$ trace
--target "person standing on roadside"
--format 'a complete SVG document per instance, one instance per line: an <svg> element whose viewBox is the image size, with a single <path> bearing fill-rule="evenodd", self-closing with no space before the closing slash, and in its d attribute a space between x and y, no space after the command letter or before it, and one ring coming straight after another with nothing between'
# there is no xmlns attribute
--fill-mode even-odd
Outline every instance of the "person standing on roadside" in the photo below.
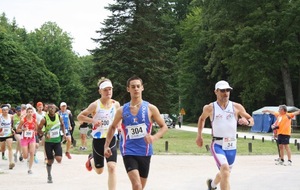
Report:
<svg viewBox="0 0 300 190"><path fill-rule="evenodd" d="M13 137L13 129L12 131L13 125L13 116L7 112L9 112L9 107L5 104L1 106L2 110L2 114L0 116L0 142L2 143L6 143L8 150L9 169L13 169L15 167L15 163L13 161L13 151L12 147Z"/></svg>
<svg viewBox="0 0 300 190"><path fill-rule="evenodd" d="M183 118L181 114L179 114L178 119L178 123L180 129L181 127Z"/></svg>
<svg viewBox="0 0 300 190"><path fill-rule="evenodd" d="M280 105L279 108L278 112L273 111L269 110L264 110L261 112L265 113L267 112L275 116L277 119L275 123L277 126L272 127L277 130L277 139L279 146L280 158L276 164L277 165L284 165L291 166L292 164L291 155L291 151L289 145L290 138L291 134L291 119L300 114L300 110L296 111L292 113L287 113L287 106L285 105ZM284 149L287 153L288 160L286 164L284 161Z"/></svg>
<svg viewBox="0 0 300 190"><path fill-rule="evenodd" d="M204 146L203 145L203 141L202 132L205 124L205 120L209 117L211 122L212 128L212 141L210 150L216 162L219 171L213 181L211 178L207 180L207 185L209 190L216 189L218 184L220 183L220 190L230 190L230 173L234 163L236 155L236 143L237 124L241 125L252 126L254 125L254 121L252 117L246 112L244 107L240 104L229 100L230 94L232 87L229 86L228 82L222 80L216 83L214 92L216 96L217 100L203 107L203 111L199 118L198 123L198 132L196 140L196 144L200 147Z"/></svg>
<svg viewBox="0 0 300 190"><path fill-rule="evenodd" d="M49 104L48 107L48 112L44 118L41 121L38 127L38 132L40 136L45 134L45 150L47 158L46 168L48 176L48 183L53 183L51 174L52 166L54 159L59 163L61 163L62 159L62 153L61 138L60 131L64 132L63 133L63 138L65 139L66 137L64 124L62 119L58 113L56 113L56 108L55 104ZM43 132L42 130L45 125L45 131Z"/></svg>
<svg viewBox="0 0 300 190"><path fill-rule="evenodd" d="M120 146L120 150L123 157L123 161L129 178L130 179L133 190L141 190L145 188L149 172L151 156L153 155L153 149L152 144L163 136L167 132L168 128L162 117L160 115L158 108L154 105L142 99L142 93L144 89L143 82L141 78L135 76L127 79L127 90L130 94L131 100L117 110L115 117L108 130L107 137L104 147L104 152L106 157L110 157L112 154L111 141L117 129L118 123L122 122L121 129ZM153 119L158 124L160 128L155 135L151 135Z"/></svg>
<svg viewBox="0 0 300 190"><path fill-rule="evenodd" d="M76 117L80 123L84 122L93 124L92 131L93 140L92 145L93 153L89 155L88 161L86 163L86 167L88 171L94 170L97 174L102 174L104 170L104 143L105 145L108 129L115 116L116 111L120 106L119 102L112 99L113 92L113 88L112 83L109 79L105 78L101 78L98 83L99 89L99 93L101 97L92 103ZM115 190L117 181L116 176L117 149L116 147L118 130L117 130L119 123L116 123L116 130L114 130L113 135L114 137L109 146L112 147L112 155L106 158L107 165L108 169L108 190ZM88 116L92 113L92 118Z"/></svg>
<svg viewBox="0 0 300 190"><path fill-rule="evenodd" d="M29 159L28 162L28 174L32 174L32 167L34 159L35 150L36 146L36 134L37 124L36 120L33 116L33 109L32 107L28 107L26 110L26 116L21 120L17 129L17 132L22 132L21 137L22 154L24 159Z"/></svg>

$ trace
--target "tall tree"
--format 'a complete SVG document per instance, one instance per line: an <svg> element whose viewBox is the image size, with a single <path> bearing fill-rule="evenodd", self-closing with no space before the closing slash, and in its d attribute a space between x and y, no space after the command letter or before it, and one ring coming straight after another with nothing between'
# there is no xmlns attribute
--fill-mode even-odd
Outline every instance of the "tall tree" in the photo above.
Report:
<svg viewBox="0 0 300 190"><path fill-rule="evenodd" d="M8 25L11 30L12 26L8 23L4 23L4 21L2 18L0 25L0 96L0 102L4 103L8 102L14 104L26 103L30 101L42 101L46 99L50 101L57 99L60 95L60 91L58 81L55 75L45 68L44 62L31 52L27 52L24 47L22 43L18 42L22 40L19 38L18 40L18 34L13 32L7 28ZM53 91L58 92L52 95Z"/></svg>
<svg viewBox="0 0 300 190"><path fill-rule="evenodd" d="M79 66L79 61L78 57L72 50L72 39L69 34L63 31L56 23L51 22L47 22L42 25L40 29L36 29L34 32L30 33L26 41L26 45L27 49L37 54L40 58L44 60L46 67L58 77L60 87L61 95L60 99L56 99L56 103L63 101L74 107L81 107L83 103L84 97L83 92L86 90L83 86L79 75L80 71L78 70Z"/></svg>
<svg viewBox="0 0 300 190"><path fill-rule="evenodd" d="M169 111L173 105L169 99L173 89L172 81L177 81L173 71L175 50L171 45L172 33L172 28L167 24L170 24L164 16L167 9L171 9L167 1L160 1L156 0L152 1L132 0L117 0L115 4L110 5L107 9L111 11L113 15L104 21L104 28L99 30L100 38L94 40L99 44L99 48L92 51L95 58L96 63L96 77L105 76L113 80L114 84L115 98L122 103L130 99L125 91L126 80L133 75L139 75L144 81L145 89L144 98L157 105L163 111Z"/></svg>

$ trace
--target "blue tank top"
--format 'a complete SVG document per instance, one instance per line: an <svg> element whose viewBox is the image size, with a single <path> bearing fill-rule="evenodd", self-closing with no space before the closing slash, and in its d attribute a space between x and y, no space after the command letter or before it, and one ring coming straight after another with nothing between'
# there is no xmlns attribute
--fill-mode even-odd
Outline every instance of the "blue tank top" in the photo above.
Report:
<svg viewBox="0 0 300 190"><path fill-rule="evenodd" d="M64 112L63 113L60 109L59 114L61 117L62 117L66 132L67 131L69 130L70 123L69 116L70 112L67 110Z"/></svg>
<svg viewBox="0 0 300 190"><path fill-rule="evenodd" d="M149 120L148 111L148 107L149 103L145 101L143 101L141 105L137 114L138 115L132 115L130 111L130 102L126 103L123 107L122 124L122 129L120 141L120 151L122 155L123 156L127 155L142 156L150 156L154 153L153 152L152 144L146 144L144 138L146 135L151 133L152 125L152 124Z"/></svg>

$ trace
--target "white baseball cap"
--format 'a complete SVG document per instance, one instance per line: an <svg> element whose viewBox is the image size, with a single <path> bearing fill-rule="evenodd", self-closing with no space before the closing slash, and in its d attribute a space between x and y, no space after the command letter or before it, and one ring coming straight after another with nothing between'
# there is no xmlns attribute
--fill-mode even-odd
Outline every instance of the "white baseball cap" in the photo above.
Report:
<svg viewBox="0 0 300 190"><path fill-rule="evenodd" d="M220 89L232 89L234 88L230 87L229 83L226 81L222 80L218 82L215 84L215 90Z"/></svg>
<svg viewBox="0 0 300 190"><path fill-rule="evenodd" d="M61 102L60 105L60 107L65 106L66 106L68 105L64 102Z"/></svg>

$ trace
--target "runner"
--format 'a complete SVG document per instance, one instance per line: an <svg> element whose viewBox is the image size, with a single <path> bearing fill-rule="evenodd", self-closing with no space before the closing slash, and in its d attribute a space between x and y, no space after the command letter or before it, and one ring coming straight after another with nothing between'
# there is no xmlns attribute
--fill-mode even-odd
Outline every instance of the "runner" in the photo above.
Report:
<svg viewBox="0 0 300 190"><path fill-rule="evenodd" d="M42 102L38 102L36 105L36 109L37 111L36 113L37 125L39 125L41 120L45 117L46 113L47 112L43 111L43 104ZM36 149L34 157L34 162L37 163L38 163L38 159L36 155L36 153L39 147L39 143L41 140L41 145L44 146L45 138L44 136L39 136L37 132L36 136L36 140L37 138L36 143L37 141L36 145ZM43 149L44 155L44 159L46 164L47 159L46 158L46 156L45 149Z"/></svg>
<svg viewBox="0 0 300 190"><path fill-rule="evenodd" d="M216 189L218 184L220 183L220 190L230 190L230 173L234 163L236 154L236 140L237 124L242 125L253 126L254 122L253 118L247 113L242 105L238 103L229 100L231 88L227 82L222 80L216 83L215 88L215 93L217 100L203 107L203 111L199 118L198 123L198 134L196 139L196 143L199 147L203 147L203 142L202 131L205 124L205 120L209 117L211 122L212 128L212 135L213 137L210 150L216 162L219 171L216 176L214 180L210 179L207 180L207 185L209 190Z"/></svg>
<svg viewBox="0 0 300 190"><path fill-rule="evenodd" d="M79 122L82 123L84 122L93 124L92 132L93 140L92 146L93 150L93 154L90 154L87 162L86 163L86 167L88 171L94 170L97 174L103 173L104 167L104 144L106 140L107 131L109 126L112 122L116 111L120 106L119 102L112 99L113 92L113 88L112 84L110 80L106 78L101 78L98 83L99 89L100 98L89 105L87 109L83 110L77 117ZM108 189L112 190L116 189L116 168L117 156L116 137L119 131L115 130L114 133L115 137L110 145L112 148L112 155L106 159L107 163L108 171ZM93 118L89 118L89 114L93 114ZM118 124L117 122L116 127L117 129Z"/></svg>
<svg viewBox="0 0 300 190"><path fill-rule="evenodd" d="M117 110L114 121L112 123L109 128L104 148L106 157L110 157L112 154L111 141L117 128L117 124L122 121L120 144L120 150L122 154L125 167L133 189L136 190L141 190L145 188L150 167L150 161L153 154L153 150L152 146L153 142L161 138L165 132L167 132L168 128L161 116L157 107L142 99L142 91L144 90L142 78L132 77L127 82L127 91L130 93L131 101L126 104ZM160 128L155 135L151 135L153 119L156 121Z"/></svg>
<svg viewBox="0 0 300 190"><path fill-rule="evenodd" d="M21 143L20 139L21 141L21 136L22 132L17 132L17 129L21 120L21 107L19 106L16 107L16 112L13 116L13 123L14 137L16 141L16 150L14 154L14 162L17 162L18 158L18 152L19 154L19 160L22 161L23 161L22 152Z"/></svg>
<svg viewBox="0 0 300 190"><path fill-rule="evenodd" d="M56 112L56 106L53 104L49 104L48 107L48 113L41 121L38 127L38 132L40 136L45 134L45 150L47 157L47 162L46 166L48 177L48 183L53 183L52 178L51 171L52 169L52 165L54 161L54 157L55 155L55 160L59 163L61 163L62 157L62 153L61 140L60 131L63 131L63 135L64 139L66 138L65 133L65 129L62 118ZM43 132L42 130L45 125L45 131Z"/></svg>
<svg viewBox="0 0 300 190"><path fill-rule="evenodd" d="M26 110L26 116L21 120L17 129L17 132L22 132L21 138L21 142L23 158L26 159L27 159L28 165L28 174L32 174L32 167L34 159L35 148L36 144L36 138L35 140L37 124L36 120L33 116L33 109L32 107L28 107Z"/></svg>
<svg viewBox="0 0 300 190"><path fill-rule="evenodd" d="M0 115L0 142L2 143L6 143L8 150L9 169L13 169L15 165L15 164L13 161L13 153L12 144L13 140L12 121L12 115L7 113L9 112L9 107L5 104L1 106L2 110L2 115Z"/></svg>
<svg viewBox="0 0 300 190"><path fill-rule="evenodd" d="M61 102L60 106L60 110L58 112L59 114L63 120L65 128L66 139L66 151L65 155L66 155L68 159L70 159L72 158L70 154L70 150L72 142L71 134L70 131L72 128L70 121L70 117L71 113L70 110L67 110L67 104L65 102Z"/></svg>

